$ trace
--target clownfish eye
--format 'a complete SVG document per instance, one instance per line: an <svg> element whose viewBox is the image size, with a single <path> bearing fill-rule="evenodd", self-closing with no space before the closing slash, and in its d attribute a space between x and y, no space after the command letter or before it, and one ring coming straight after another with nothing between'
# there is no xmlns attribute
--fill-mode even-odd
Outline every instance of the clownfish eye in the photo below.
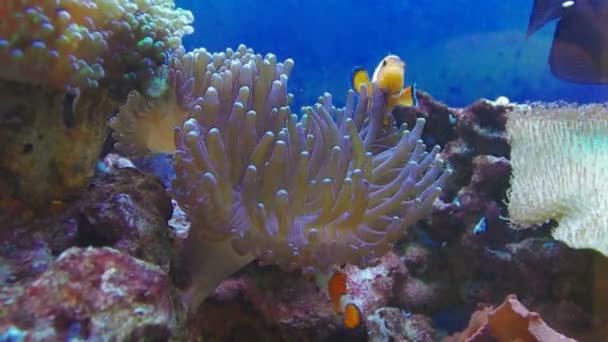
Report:
<svg viewBox="0 0 608 342"><path fill-rule="evenodd" d="M382 66L386 66L387 64L387 62L385 58L382 63Z"/></svg>

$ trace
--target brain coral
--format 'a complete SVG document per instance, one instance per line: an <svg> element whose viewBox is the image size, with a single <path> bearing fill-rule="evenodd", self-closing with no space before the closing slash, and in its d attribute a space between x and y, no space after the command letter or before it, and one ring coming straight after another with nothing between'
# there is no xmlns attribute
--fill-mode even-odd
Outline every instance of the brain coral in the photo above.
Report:
<svg viewBox="0 0 608 342"><path fill-rule="evenodd" d="M419 119L411 131L385 124L387 113L383 94L376 88L370 97L366 88L358 99L350 91L345 108L336 108L329 93L322 96L316 105L304 108L302 117L292 114L289 106L290 96L287 92L287 73L293 62L278 63L273 55L260 56L243 47L235 52L219 56L217 63L209 64L194 83L195 93L203 92L183 126L176 130L175 179L172 192L193 223L181 258L192 274L192 285L186 297L195 305L216 285L211 278L227 274L255 258L263 263L276 264L286 270L300 269L305 273L326 270L335 264L350 263L366 266L390 250L393 242L404 234L404 229L423 217L431 207L450 171L436 158L439 147L427 153L420 137L425 120ZM206 256L211 250L215 256Z"/></svg>
<svg viewBox="0 0 608 342"><path fill-rule="evenodd" d="M0 78L29 83L50 85L57 88L95 87L101 79L130 82L145 80L154 73L157 66L166 62L166 52L180 47L182 35L192 32L190 24L193 20L192 13L175 7L173 0L118 0L104 1L82 0L4 0L0 6Z"/></svg>

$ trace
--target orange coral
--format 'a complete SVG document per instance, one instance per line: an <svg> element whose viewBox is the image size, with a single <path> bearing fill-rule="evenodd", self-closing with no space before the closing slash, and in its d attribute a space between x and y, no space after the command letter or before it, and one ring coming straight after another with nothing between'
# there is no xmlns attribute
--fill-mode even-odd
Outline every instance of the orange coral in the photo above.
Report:
<svg viewBox="0 0 608 342"><path fill-rule="evenodd" d="M502 304L493 310L486 308L474 313L470 320L469 327L463 332L445 339L444 342L459 341L476 342L487 341L490 337L499 342L537 342L548 341L557 342L561 341L566 342L575 342L575 340L558 333L546 324L542 319L538 313L531 312L519 301L515 295L509 295Z"/></svg>

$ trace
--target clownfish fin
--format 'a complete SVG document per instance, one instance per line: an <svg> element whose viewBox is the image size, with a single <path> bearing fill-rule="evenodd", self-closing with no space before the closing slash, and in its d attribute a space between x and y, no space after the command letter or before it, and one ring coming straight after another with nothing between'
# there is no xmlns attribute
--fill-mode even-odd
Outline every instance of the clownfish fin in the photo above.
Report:
<svg viewBox="0 0 608 342"><path fill-rule="evenodd" d="M361 91L361 87L364 83L365 84L369 92L370 90L371 92L372 86L368 73L363 67L359 66L360 67L356 67L353 71L352 78L352 88L358 93L362 92Z"/></svg>
<svg viewBox="0 0 608 342"><path fill-rule="evenodd" d="M412 86L405 88L398 94L394 104L407 107L418 107L419 103L418 99L416 95L416 86L414 83Z"/></svg>
<svg viewBox="0 0 608 342"><path fill-rule="evenodd" d="M354 303L349 303L344 307L344 311L343 322L344 326L349 329L353 329L359 327L361 324L361 313L358 307Z"/></svg>

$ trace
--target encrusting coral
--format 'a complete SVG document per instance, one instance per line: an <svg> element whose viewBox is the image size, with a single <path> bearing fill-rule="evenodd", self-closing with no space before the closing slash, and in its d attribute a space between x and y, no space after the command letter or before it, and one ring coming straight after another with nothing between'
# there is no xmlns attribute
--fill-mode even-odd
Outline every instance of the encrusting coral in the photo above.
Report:
<svg viewBox="0 0 608 342"><path fill-rule="evenodd" d="M0 172L4 191L0 198L0 222L4 215L13 216L5 205L9 201L18 201L26 204L31 209L43 208L53 201L67 198L77 194L92 175L107 133L106 123L113 110L115 102L108 93L107 88L86 89L77 96L51 90L41 86L36 86L0 81L0 140L2 144L0 151Z"/></svg>
<svg viewBox="0 0 608 342"><path fill-rule="evenodd" d="M175 178L172 193L193 222L179 262L191 276L190 288L185 292L185 299L194 307L227 276L255 258L264 264L276 264L286 270L300 269L306 274L327 270L335 264L349 263L368 266L391 249L393 241L402 236L405 229L428 213L450 171L436 158L439 147L427 153L420 137L425 121L420 118L411 131L385 124L387 114L383 93L375 88L371 96L365 88L357 100L351 90L345 109L333 107L331 95L325 94L314 107L306 107L301 117L292 114L289 106L290 96L287 92L287 70L293 62L278 63L273 55L260 56L248 50L239 58L228 58L210 74L210 84L196 84L209 78L204 76L194 82L195 94L205 89L184 125L176 130Z"/></svg>
<svg viewBox="0 0 608 342"><path fill-rule="evenodd" d="M507 132L511 145L511 158L512 172L511 187L508 196L510 218L516 224L514 228L523 228L553 219L558 220L558 225L552 232L553 237L575 248L592 248L608 256L608 200L605 195L608 190L607 176L608 159L608 106L599 104L581 105L544 105L518 106L508 115Z"/></svg>
<svg viewBox="0 0 608 342"><path fill-rule="evenodd" d="M190 24L193 20L191 12L175 7L173 0L135 0L93 1L59 0L55 1L37 0L5 0L0 9L0 78L28 83L49 85L61 89L95 87L102 78L142 85L156 73L156 68L167 61L166 51L177 49L181 44L181 37L193 30Z"/></svg>

